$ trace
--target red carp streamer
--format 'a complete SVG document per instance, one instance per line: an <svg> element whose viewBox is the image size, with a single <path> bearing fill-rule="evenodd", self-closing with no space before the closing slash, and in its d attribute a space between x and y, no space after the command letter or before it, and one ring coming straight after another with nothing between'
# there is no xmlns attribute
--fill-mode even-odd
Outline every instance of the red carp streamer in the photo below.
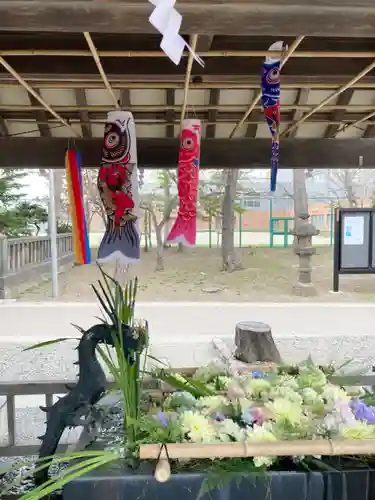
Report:
<svg viewBox="0 0 375 500"><path fill-rule="evenodd" d="M194 246L196 243L196 226L197 204L199 176L200 147L201 129L201 124L200 120L192 119L188 119L183 121L183 127L181 132L178 169L178 184L179 206L178 215L169 235L167 241L171 243L181 243L186 246Z"/></svg>

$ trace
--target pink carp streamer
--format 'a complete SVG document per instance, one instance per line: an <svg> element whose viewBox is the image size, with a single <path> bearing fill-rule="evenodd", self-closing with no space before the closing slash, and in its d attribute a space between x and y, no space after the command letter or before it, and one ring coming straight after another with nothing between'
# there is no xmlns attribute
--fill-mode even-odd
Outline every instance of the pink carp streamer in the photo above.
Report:
<svg viewBox="0 0 375 500"><path fill-rule="evenodd" d="M201 128L201 124L200 120L194 119L184 119L180 140L180 144L178 168L178 184L179 206L178 215L167 239L168 243L180 243L186 246L194 246L196 243L196 228L197 206L199 175L200 150Z"/></svg>

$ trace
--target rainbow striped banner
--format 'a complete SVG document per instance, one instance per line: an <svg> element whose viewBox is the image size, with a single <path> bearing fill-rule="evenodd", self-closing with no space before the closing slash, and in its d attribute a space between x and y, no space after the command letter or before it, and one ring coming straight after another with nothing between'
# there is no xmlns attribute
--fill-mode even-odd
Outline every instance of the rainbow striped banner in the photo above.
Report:
<svg viewBox="0 0 375 500"><path fill-rule="evenodd" d="M85 213L83 193L82 171L81 166L81 159L79 151L74 148L69 147L66 152L65 160L70 212L72 221L74 250L77 264L91 264L91 255L89 243L87 223Z"/></svg>

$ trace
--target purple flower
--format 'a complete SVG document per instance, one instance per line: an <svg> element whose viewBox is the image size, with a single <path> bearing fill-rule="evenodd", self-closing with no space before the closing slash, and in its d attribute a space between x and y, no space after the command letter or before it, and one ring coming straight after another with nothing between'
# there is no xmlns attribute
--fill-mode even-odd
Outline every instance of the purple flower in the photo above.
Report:
<svg viewBox="0 0 375 500"><path fill-rule="evenodd" d="M169 419L168 415L164 412L162 411L158 411L155 416L155 417L160 423L162 427L167 427L169 423Z"/></svg>
<svg viewBox="0 0 375 500"><path fill-rule="evenodd" d="M375 424L375 406L368 406L362 401L358 399L351 400L350 406L356 419L358 420L365 421L370 424Z"/></svg>
<svg viewBox="0 0 375 500"><path fill-rule="evenodd" d="M214 413L212 417L216 420L216 421L221 422L225 420L225 416L221 413L219 412L215 412L217 413Z"/></svg>
<svg viewBox="0 0 375 500"><path fill-rule="evenodd" d="M258 407L252 407L243 412L241 417L242 421L248 425L255 424L262 425L266 419L263 409Z"/></svg>

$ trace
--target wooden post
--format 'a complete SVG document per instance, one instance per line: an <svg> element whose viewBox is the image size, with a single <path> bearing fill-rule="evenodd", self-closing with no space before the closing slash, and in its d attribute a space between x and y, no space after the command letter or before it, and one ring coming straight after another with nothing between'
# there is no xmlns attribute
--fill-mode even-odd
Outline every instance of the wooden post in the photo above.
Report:
<svg viewBox="0 0 375 500"><path fill-rule="evenodd" d="M273 339L270 326L266 324L258 322L248 322L244 321L236 324L235 337L235 343L237 348L234 356L239 360L247 363L264 362L273 362L277 364L281 363L281 357Z"/></svg>

